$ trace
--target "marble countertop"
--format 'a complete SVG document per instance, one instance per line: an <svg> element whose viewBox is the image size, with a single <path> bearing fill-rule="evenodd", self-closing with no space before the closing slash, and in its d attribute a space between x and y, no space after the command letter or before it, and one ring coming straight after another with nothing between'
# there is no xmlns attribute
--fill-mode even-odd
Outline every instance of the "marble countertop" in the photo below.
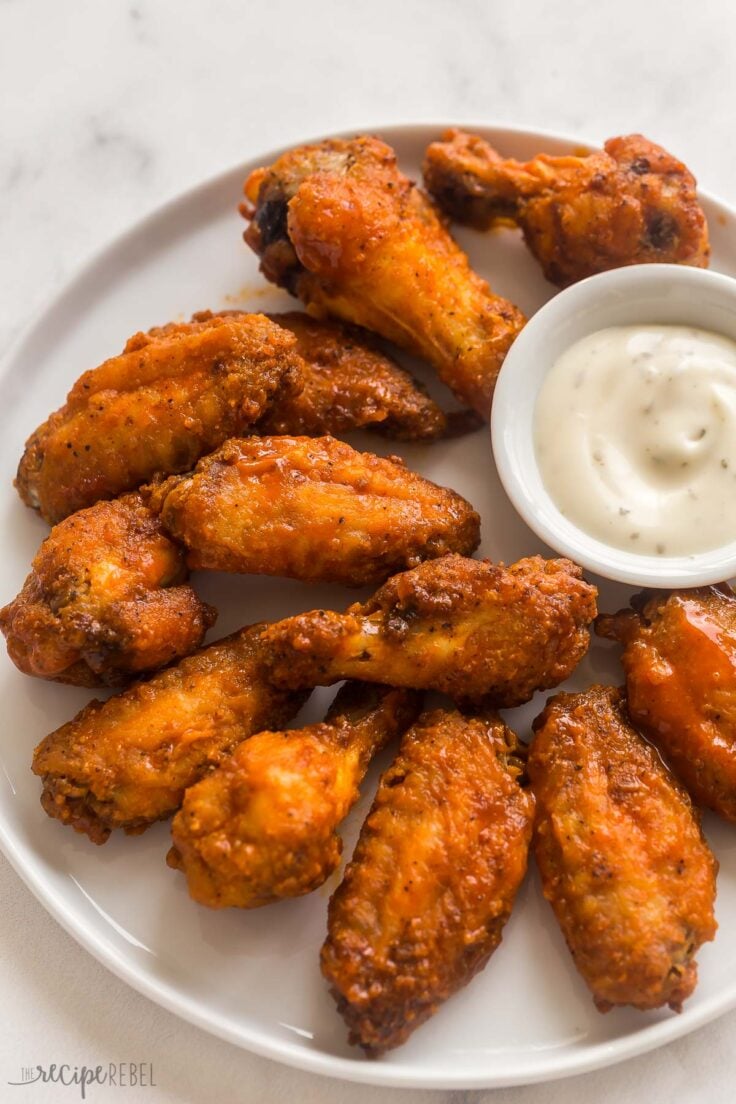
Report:
<svg viewBox="0 0 736 1104"><path fill-rule="evenodd" d="M263 150L322 132L404 121L478 119L565 131L595 140L639 129L683 157L705 187L736 203L736 157L731 106L736 100L736 12L730 0L702 0L694 9L663 0L566 0L564 6L536 0L517 5L489 0L378 0L360 6L337 1L239 0L0 0L0 228L3 297L0 303L0 349L5 349L86 257L158 204L212 174ZM93 1104L132 1098L157 1102L243 1101L360 1104L409 1102L410 1093L333 1082L276 1065L211 1038L146 1000L105 970L55 924L3 860L0 864L0 984L5 1014L0 1040L0 1099L43 1103L77 1098L59 1087L5 1088L42 1038L44 1053L71 1064L153 1060L156 1087L136 1094L112 1088L87 1093ZM671 1046L610 1069L549 1085L489 1092L444 1093L447 1103L548 1104L596 1101L731 1101L736 1062L731 1033L736 1027L735 1012ZM417 1104L443 1099L437 1093L415 1092Z"/></svg>

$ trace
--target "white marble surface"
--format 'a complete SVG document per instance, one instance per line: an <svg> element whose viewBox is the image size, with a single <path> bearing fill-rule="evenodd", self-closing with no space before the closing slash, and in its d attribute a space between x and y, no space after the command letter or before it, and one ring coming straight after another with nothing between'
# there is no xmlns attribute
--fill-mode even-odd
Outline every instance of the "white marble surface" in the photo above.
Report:
<svg viewBox="0 0 736 1104"><path fill-rule="evenodd" d="M578 133L596 139L638 128L684 157L705 186L736 203L736 152L732 119L736 88L736 10L730 0L701 0L695 7L672 0L524 0L374 0L361 6L341 0L267 0L0 0L0 268L0 350L4 349L85 258L132 222L177 192L261 150L329 130L411 120L475 118ZM408 1102L410 1093L344 1085L277 1066L209 1037L147 1001L103 969L53 922L7 866L0 861L0 991L5 1015L0 1040L0 1101L61 1101L77 1099L73 1089L7 1088L26 1060L93 1064L134 1060L153 1061L157 1088L135 1093L123 1089L89 1090L93 1103L128 1099L167 1102L291 1101L360 1104ZM731 1040L736 1014L732 1014L662 1051L571 1081L489 1093L446 1093L447 1104L495 1100L499 1104L582 1104L592 1101L732 1101L736 1058ZM416 1103L442 1100L442 1094L416 1092Z"/></svg>

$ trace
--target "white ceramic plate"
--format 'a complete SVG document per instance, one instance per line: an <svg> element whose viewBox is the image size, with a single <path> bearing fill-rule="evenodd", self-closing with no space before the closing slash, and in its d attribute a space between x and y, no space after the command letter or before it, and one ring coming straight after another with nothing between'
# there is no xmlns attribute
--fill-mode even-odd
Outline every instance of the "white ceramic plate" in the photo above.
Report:
<svg viewBox="0 0 736 1104"><path fill-rule="evenodd" d="M26 678L1 655L0 692L5 720L0 757L0 841L10 861L49 911L97 958L145 995L206 1030L263 1055L319 1073L376 1084L439 1088L489 1087L530 1082L580 1072L621 1060L679 1037L736 1004L736 832L709 818L705 829L720 861L717 941L699 952L701 984L681 1015L620 1010L599 1015L571 960L533 875L525 883L502 943L486 970L397 1051L370 1062L346 1044L346 1032L318 971L318 951L324 935L327 899L338 878L313 895L253 912L210 912L189 901L183 877L164 866L170 831L164 823L137 837L116 836L100 849L42 814L38 780L29 772L32 748L48 732L71 717L91 696L87 692ZM293 301L262 283L255 258L241 241L243 224L236 210L246 174L277 156L268 152L170 203L104 251L46 311L6 364L0 385L3 431L0 443L0 526L3 536L2 601L17 593L46 528L17 498L10 483L27 434L58 404L79 373L118 351L131 332L207 307L241 305L254 309L292 308ZM468 439L400 450L413 468L464 493L483 515L483 555L508 561L545 549L514 513L496 480L487 433L481 431ZM249 622L324 605L342 608L356 593L272 579L202 575L195 580L201 594L221 609L216 636ZM475 267L501 292L530 314L553 293L514 232L457 232ZM568 152L580 142L532 132L473 126L502 151L524 159L539 151ZM713 242L713 268L736 276L736 213L706 197ZM376 128L397 151L403 168L417 178L425 146L443 129L440 125ZM619 682L622 676L612 648L596 641L569 685L582 688L594 680ZM344 833L348 855L375 786L375 768ZM601 608L609 610L627 602L630 588L602 583ZM540 700L507 715L524 737ZM330 694L319 690L303 715L318 717ZM397 451L391 444L366 435L355 440L374 451Z"/></svg>

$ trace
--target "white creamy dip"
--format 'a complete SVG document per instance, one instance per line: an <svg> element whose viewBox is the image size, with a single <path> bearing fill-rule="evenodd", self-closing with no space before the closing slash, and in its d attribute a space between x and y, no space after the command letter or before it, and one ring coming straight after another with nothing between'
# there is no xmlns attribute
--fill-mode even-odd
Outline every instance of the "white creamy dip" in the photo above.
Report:
<svg viewBox="0 0 736 1104"><path fill-rule="evenodd" d="M596 332L575 343L558 358L543 381L535 408L535 448L542 481L560 511L579 528L612 546L651 555L685 555L715 548L736 540L736 342L718 334L689 327L669 325L616 326Z"/></svg>

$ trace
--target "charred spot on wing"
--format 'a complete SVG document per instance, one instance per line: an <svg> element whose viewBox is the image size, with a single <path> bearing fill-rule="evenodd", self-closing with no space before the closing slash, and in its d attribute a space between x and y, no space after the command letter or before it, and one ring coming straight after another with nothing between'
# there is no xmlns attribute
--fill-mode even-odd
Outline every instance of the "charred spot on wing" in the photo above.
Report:
<svg viewBox="0 0 736 1104"><path fill-rule="evenodd" d="M677 235L677 222L671 215L663 211L654 211L648 216L646 224L648 241L654 249L663 250L670 248Z"/></svg>
<svg viewBox="0 0 736 1104"><path fill-rule="evenodd" d="M259 232L261 249L265 249L278 241L288 239L287 218L287 205L283 196L276 198L268 198L258 204L254 219Z"/></svg>

